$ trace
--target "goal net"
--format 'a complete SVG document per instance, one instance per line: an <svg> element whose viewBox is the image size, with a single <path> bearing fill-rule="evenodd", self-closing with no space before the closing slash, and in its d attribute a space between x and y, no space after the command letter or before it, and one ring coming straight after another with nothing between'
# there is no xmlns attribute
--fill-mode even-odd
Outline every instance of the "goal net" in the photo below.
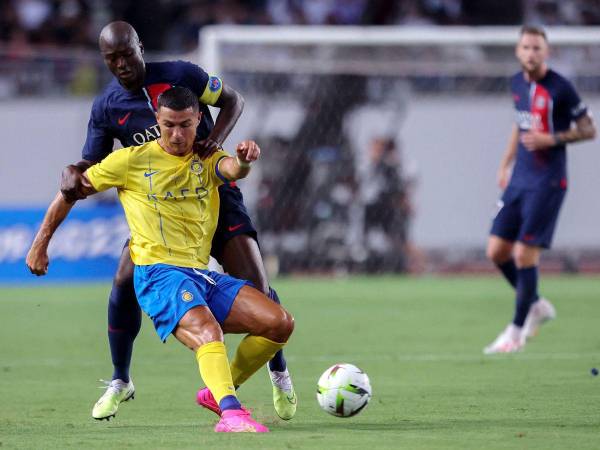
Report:
<svg viewBox="0 0 600 450"><path fill-rule="evenodd" d="M263 148L262 161L242 187L252 216L260 232L261 248L272 271L400 272L417 266L442 270L449 266L483 265L483 252L495 203L500 193L495 181L496 170L514 117L507 79L519 69L513 53L519 30L515 27L469 28L329 27L257 27L217 26L202 29L199 62L208 72L216 73L245 96L246 108L228 143L254 137ZM600 217L594 195L600 188L598 177L588 168L600 165L600 159L592 144L582 144L570 160L572 186L555 239L556 248L578 258L600 247L595 225ZM600 86L600 30L593 28L551 28L547 30L553 52L551 66L572 80L592 110L598 110Z"/></svg>

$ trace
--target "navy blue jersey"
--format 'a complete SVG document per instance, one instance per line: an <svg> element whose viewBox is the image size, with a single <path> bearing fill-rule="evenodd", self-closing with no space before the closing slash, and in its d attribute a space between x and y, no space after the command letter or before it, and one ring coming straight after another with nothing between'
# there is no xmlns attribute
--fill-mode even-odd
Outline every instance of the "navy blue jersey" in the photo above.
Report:
<svg viewBox="0 0 600 450"><path fill-rule="evenodd" d="M201 68L191 63L182 61L145 63L145 78L143 87L136 91L129 91L122 87L115 77L101 94L95 98L90 116L86 141L82 151L82 159L98 162L105 158L113 150L113 140L118 139L123 147L138 145L158 138L160 134L155 115L158 95L173 86L187 87L199 97L202 118L197 130L197 139L201 140L208 136L214 125L207 104L213 105L221 94L222 84L220 79L209 75Z"/></svg>
<svg viewBox="0 0 600 450"><path fill-rule="evenodd" d="M520 132L536 130L542 132L555 133L568 130L572 122L587 113L587 107L582 103L580 98L570 82L553 70L548 70L544 78L536 82L528 82L521 71L511 78L511 89L516 111L516 121ZM528 151L523 144L519 141L515 165L510 185L518 188L535 189L551 187L566 188L567 184L566 149L564 144L542 150Z"/></svg>

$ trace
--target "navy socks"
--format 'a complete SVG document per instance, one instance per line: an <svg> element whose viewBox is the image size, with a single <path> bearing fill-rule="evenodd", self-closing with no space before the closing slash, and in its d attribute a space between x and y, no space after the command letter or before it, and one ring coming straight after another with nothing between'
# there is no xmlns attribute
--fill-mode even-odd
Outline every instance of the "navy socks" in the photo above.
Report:
<svg viewBox="0 0 600 450"><path fill-rule="evenodd" d="M112 360L114 368L112 379L120 379L125 382L129 382L129 370L131 361L133 345L135 339L141 327L141 310L136 298L132 279L118 285L114 283L110 294L108 308L108 336Z"/></svg>
<svg viewBox="0 0 600 450"><path fill-rule="evenodd" d="M230 395L226 395L228 396L223 397L219 403L219 408L223 411L232 409L236 410L237 409L241 409L241 405L239 401L236 397L237 396Z"/></svg>
<svg viewBox="0 0 600 450"><path fill-rule="evenodd" d="M515 288L517 287L517 268L513 259L512 258L507 261L501 264L495 264L502 273L507 281Z"/></svg>
<svg viewBox="0 0 600 450"><path fill-rule="evenodd" d="M515 313L513 321L515 326L522 327L532 304L538 299L537 289L538 279L538 270L537 266L527 268L517 269L516 298L516 302Z"/></svg>

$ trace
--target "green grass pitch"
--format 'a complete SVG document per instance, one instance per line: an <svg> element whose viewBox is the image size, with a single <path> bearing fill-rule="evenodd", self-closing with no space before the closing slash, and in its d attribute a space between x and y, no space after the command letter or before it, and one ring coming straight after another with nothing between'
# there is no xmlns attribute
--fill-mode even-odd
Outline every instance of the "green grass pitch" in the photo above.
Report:
<svg viewBox="0 0 600 450"><path fill-rule="evenodd" d="M590 375L591 367L600 367L600 277L543 277L541 291L557 305L558 319L546 325L521 354L484 358L482 350L510 320L514 295L500 278L417 278L387 277L338 279L281 279L273 282L288 309L296 316L296 330L286 352L299 397L298 415L289 423L277 419L272 407L270 386L266 370L261 370L239 392L240 398L273 432L265 435L221 435L211 431L217 417L195 405L194 393L201 384L193 354L172 338L163 346L146 317L134 353L132 373L136 388L136 399L122 405L115 420L98 422L91 419L91 407L101 393L97 378L110 378L111 368L106 340L106 298L110 285L30 285L23 287L3 287L0 291L0 448L117 449L402 449L597 449L600 445L600 377ZM320 410L315 399L317 378L327 367L338 362L353 362L369 374L373 388L373 400L361 414L349 419L333 418ZM230 351L237 340L228 338Z"/></svg>

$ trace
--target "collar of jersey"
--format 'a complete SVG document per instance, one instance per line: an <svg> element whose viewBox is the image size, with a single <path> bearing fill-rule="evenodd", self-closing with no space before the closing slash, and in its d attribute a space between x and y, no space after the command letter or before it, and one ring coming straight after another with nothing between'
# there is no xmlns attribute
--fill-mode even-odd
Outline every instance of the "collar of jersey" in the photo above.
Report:
<svg viewBox="0 0 600 450"><path fill-rule="evenodd" d="M175 161L186 161L192 158L193 152L191 152L183 156L179 156L168 153L159 143L157 138L157 140L153 141L153 144L157 147L159 151L167 157Z"/></svg>

